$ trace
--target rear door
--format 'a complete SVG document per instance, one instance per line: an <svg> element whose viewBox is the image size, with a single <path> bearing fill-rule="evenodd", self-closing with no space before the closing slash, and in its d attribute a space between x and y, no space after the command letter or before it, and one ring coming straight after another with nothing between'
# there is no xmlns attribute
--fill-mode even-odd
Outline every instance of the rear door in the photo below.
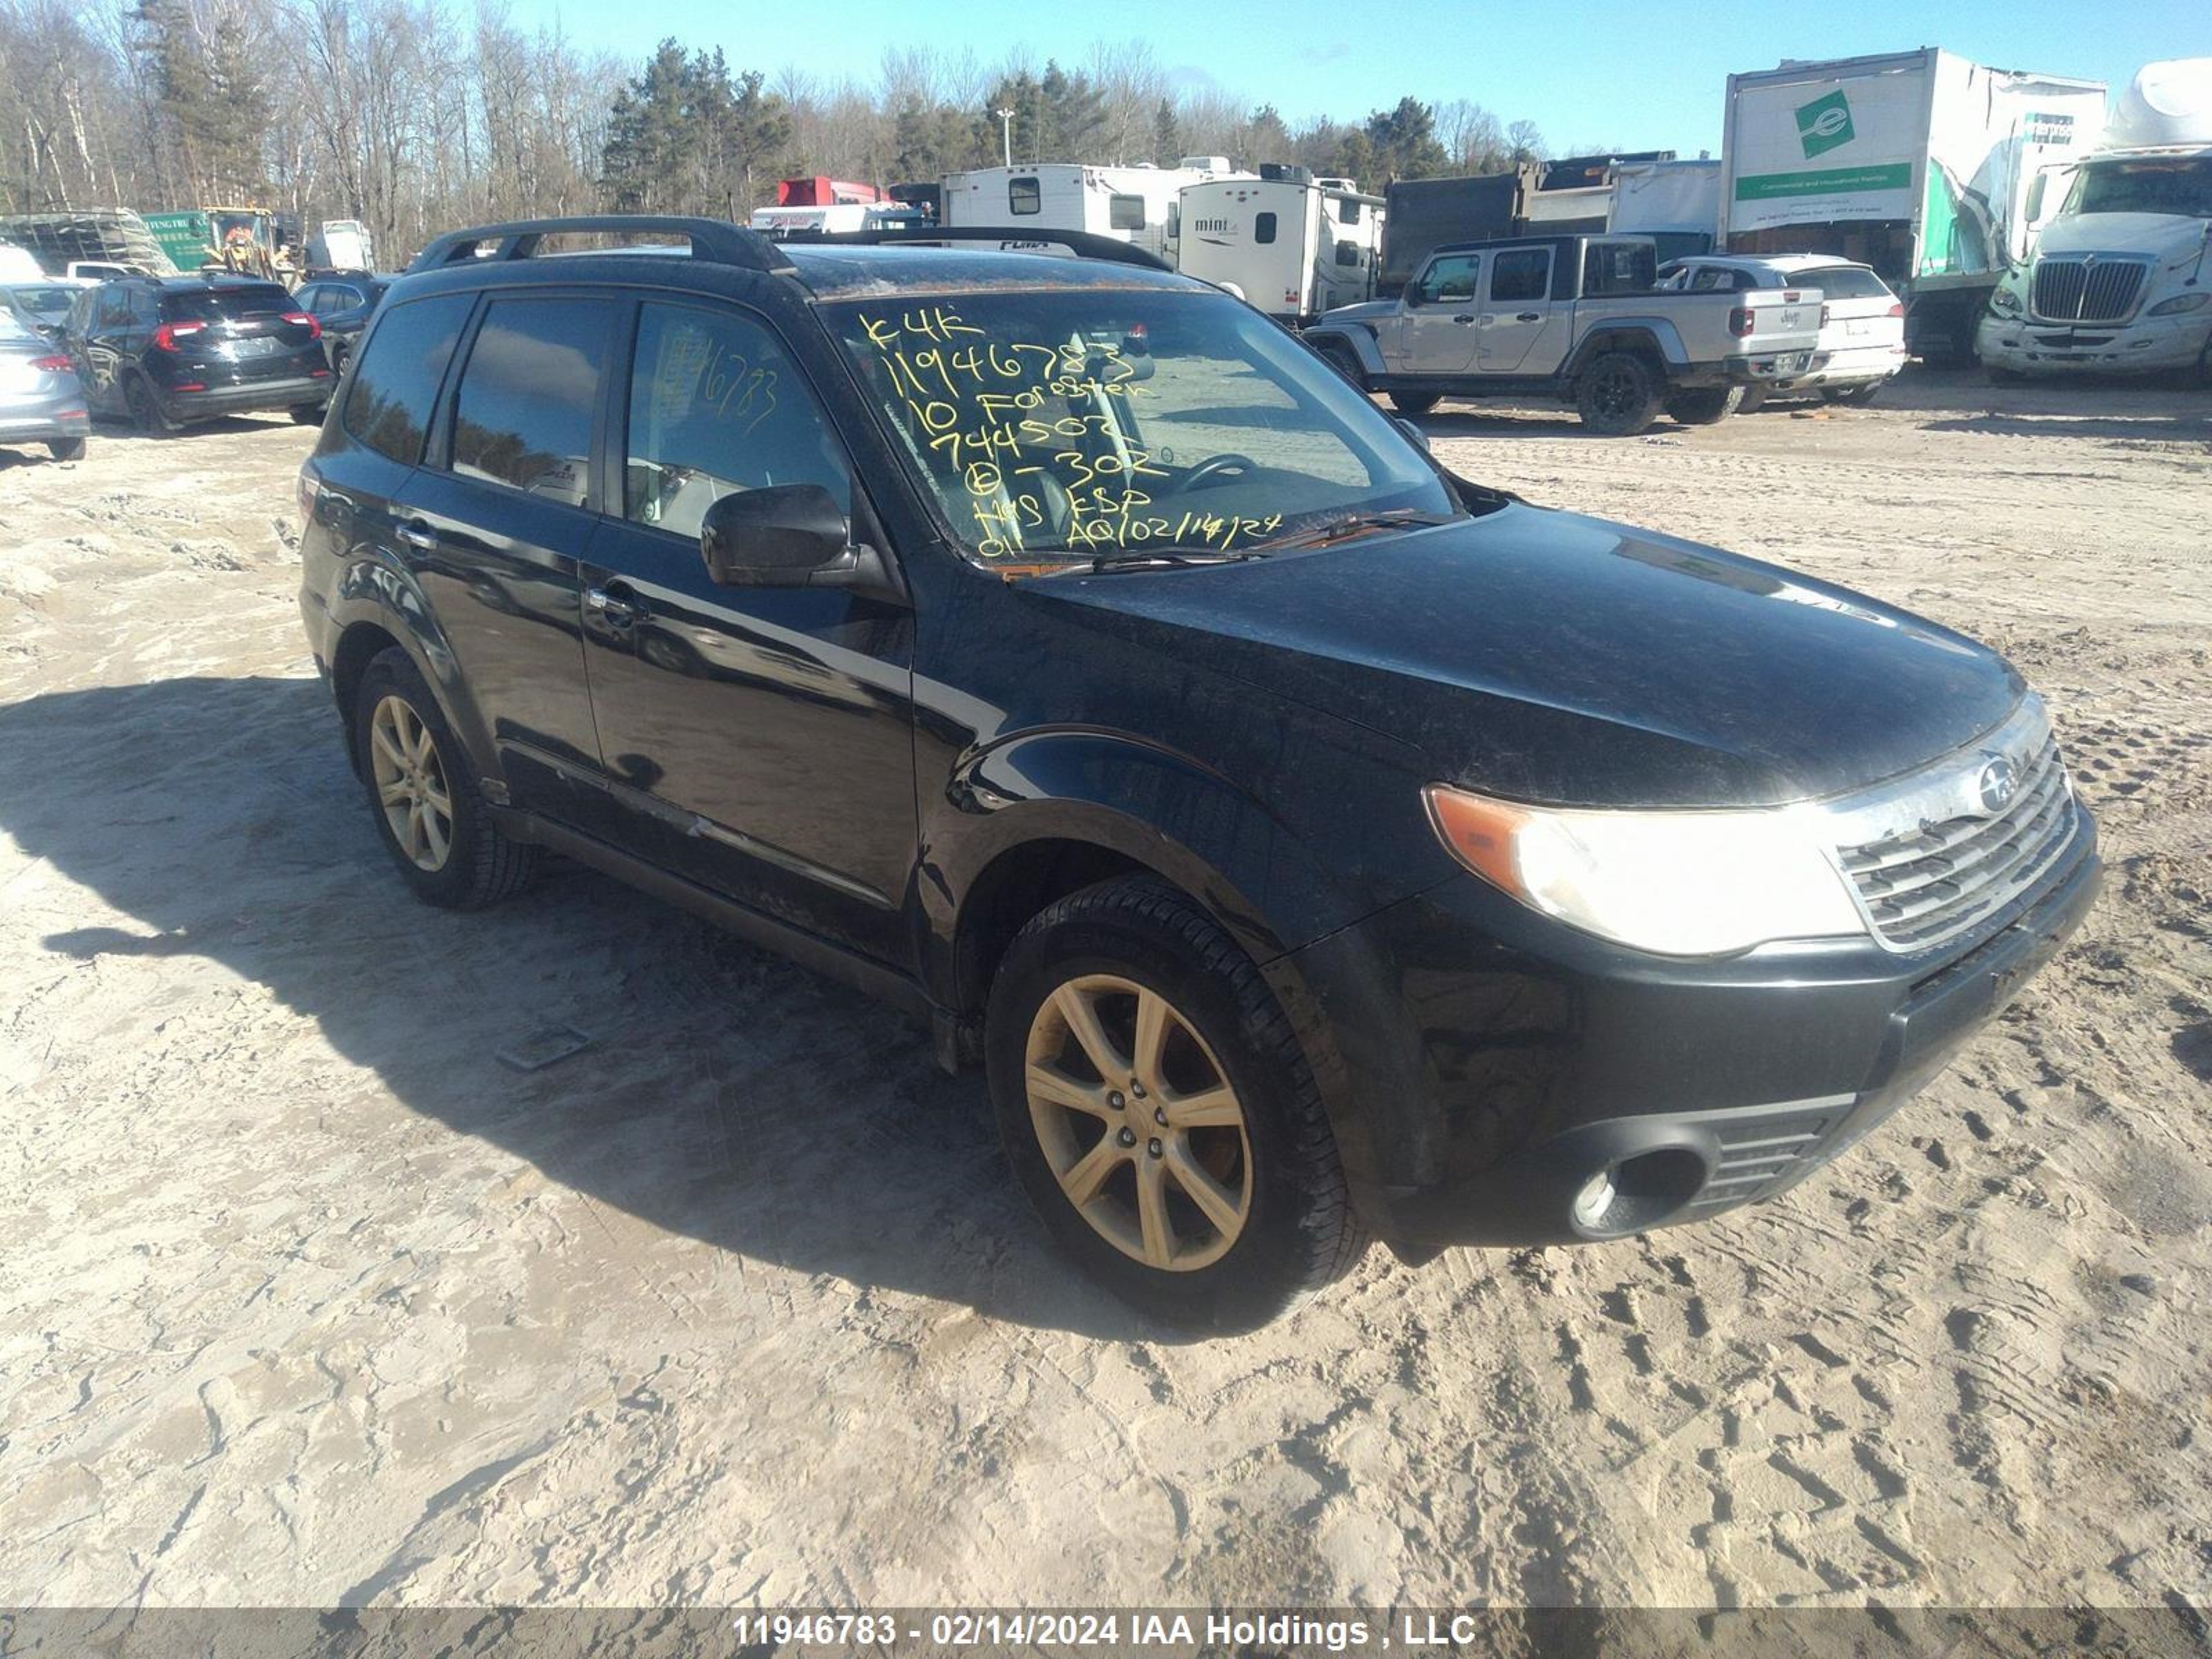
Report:
<svg viewBox="0 0 2212 1659"><path fill-rule="evenodd" d="M635 307L631 371L610 404L610 450L620 483L587 564L583 629L597 731L617 799L630 811L624 838L650 848L653 860L760 910L886 961L908 952L899 916L917 848L911 726L911 611L902 604L846 589L719 586L707 574L698 537L706 508L722 495L771 485L820 484L847 510L859 538L884 549L842 445L793 354L763 319L725 301L645 300Z"/></svg>
<svg viewBox="0 0 2212 1659"><path fill-rule="evenodd" d="M584 678L579 617L580 569L603 507L592 495L590 460L617 302L602 295L533 289L526 293L494 291L478 312L428 446L426 461L400 490L395 533L500 762L515 804L588 824L602 814L595 787L600 757ZM372 351L382 349L386 323L371 342Z"/></svg>
<svg viewBox="0 0 2212 1659"><path fill-rule="evenodd" d="M1430 378L1464 374L1474 368L1477 347L1477 303L1482 279L1483 255L1471 252L1437 254L1406 289L1401 373L1410 376Z"/></svg>
<svg viewBox="0 0 2212 1659"><path fill-rule="evenodd" d="M124 364L132 360L150 333L151 290L129 283L109 283L93 291L73 314L67 337L70 351L92 407L111 413L124 412L120 378ZM148 320L143 328L134 311L133 299L140 300Z"/></svg>
<svg viewBox="0 0 2212 1659"><path fill-rule="evenodd" d="M1563 357L1571 303L1551 299L1553 251L1549 246L1502 249L1492 254L1478 322L1479 367L1486 374L1552 374Z"/></svg>

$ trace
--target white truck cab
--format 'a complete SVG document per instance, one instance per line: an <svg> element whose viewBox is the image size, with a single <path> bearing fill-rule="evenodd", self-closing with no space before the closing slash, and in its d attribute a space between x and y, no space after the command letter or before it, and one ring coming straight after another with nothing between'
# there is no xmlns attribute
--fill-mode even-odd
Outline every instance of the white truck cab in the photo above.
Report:
<svg viewBox="0 0 2212 1659"><path fill-rule="evenodd" d="M2152 63L2136 76L2098 148L2045 186L2063 188L2063 206L2044 227L2032 260L2010 270L1997 286L1978 329L1977 349L1994 375L2194 370L2212 377L2212 58Z"/></svg>

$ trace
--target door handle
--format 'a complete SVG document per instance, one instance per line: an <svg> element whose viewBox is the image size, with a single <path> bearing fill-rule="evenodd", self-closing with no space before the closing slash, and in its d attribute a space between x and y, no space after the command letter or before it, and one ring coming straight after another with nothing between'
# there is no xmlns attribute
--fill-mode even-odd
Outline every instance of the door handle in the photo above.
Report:
<svg viewBox="0 0 2212 1659"><path fill-rule="evenodd" d="M440 547L437 535L418 520L401 526L396 533L398 539L406 545L421 551L434 552Z"/></svg>
<svg viewBox="0 0 2212 1659"><path fill-rule="evenodd" d="M583 598L586 611L617 630L631 627L645 615L645 607L635 599L634 592L620 583L614 583L605 588L594 586L586 588Z"/></svg>
<svg viewBox="0 0 2212 1659"><path fill-rule="evenodd" d="M1525 323L1537 322L1542 320L1542 313L1525 312L1516 314L1516 321Z"/></svg>
<svg viewBox="0 0 2212 1659"><path fill-rule="evenodd" d="M1473 323L1476 320L1473 315L1465 313L1454 315L1452 319L1455 324L1463 325L1468 325Z"/></svg>

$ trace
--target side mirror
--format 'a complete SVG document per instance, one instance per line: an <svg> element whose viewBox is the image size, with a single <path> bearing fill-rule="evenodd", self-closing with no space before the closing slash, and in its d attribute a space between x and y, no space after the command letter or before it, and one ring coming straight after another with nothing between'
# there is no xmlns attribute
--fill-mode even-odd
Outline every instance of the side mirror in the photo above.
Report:
<svg viewBox="0 0 2212 1659"><path fill-rule="evenodd" d="M738 491L720 496L708 507L701 529L701 552L711 580L723 586L805 586L817 579L858 568L859 558L851 544L848 521L828 490L818 484L797 484Z"/></svg>
<svg viewBox="0 0 2212 1659"><path fill-rule="evenodd" d="M1395 417L1395 424L1415 446L1425 453L1431 449L1429 437L1425 431L1412 420L1402 416Z"/></svg>

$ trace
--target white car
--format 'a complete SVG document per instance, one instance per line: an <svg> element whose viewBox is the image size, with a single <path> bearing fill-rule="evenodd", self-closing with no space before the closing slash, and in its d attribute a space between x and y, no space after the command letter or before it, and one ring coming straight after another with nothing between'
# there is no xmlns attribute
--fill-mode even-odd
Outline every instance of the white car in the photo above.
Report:
<svg viewBox="0 0 2212 1659"><path fill-rule="evenodd" d="M1906 362L1904 305L1872 268L1865 264L1818 254L1689 256L1669 263L1660 273L1659 286L1694 291L1764 289L1796 287L1819 289L1822 296L1821 325L1811 371L1771 388L1770 396L1810 391L1832 402L1868 403Z"/></svg>

